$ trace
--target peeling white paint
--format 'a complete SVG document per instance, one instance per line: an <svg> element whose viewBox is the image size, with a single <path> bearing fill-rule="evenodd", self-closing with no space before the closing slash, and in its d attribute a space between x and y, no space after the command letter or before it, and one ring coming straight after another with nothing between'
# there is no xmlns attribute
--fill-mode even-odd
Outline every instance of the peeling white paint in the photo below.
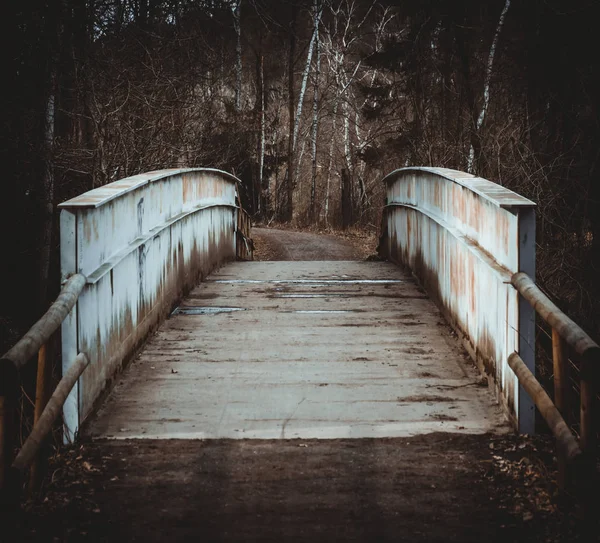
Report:
<svg viewBox="0 0 600 543"><path fill-rule="evenodd" d="M522 416L524 401L519 396L518 382L507 362L509 354L523 350L525 322L520 310L518 292L509 284L511 275L535 262L534 243L525 248L521 239L536 237L529 218L536 204L523 197L490 181L462 172L439 168L404 168L391 173L384 180L387 184L387 253L394 259L410 266L443 309L454 326L461 331L476 356L495 381L498 391L522 429L532 429L531 411L527 408L527 416Z"/></svg>
<svg viewBox="0 0 600 543"><path fill-rule="evenodd" d="M74 437L81 423L90 412L96 399L123 362L158 321L166 315L172 304L187 288L191 288L200 274L205 275L221 260L235 258L236 202L236 178L227 173L211 169L174 169L147 173L118 181L86 193L60 205L61 211L61 263L63 280L73 273L82 273L89 280L70 318L63 327L63 371L67 370L77 352L86 352L91 362L65 405L66 440Z"/></svg>

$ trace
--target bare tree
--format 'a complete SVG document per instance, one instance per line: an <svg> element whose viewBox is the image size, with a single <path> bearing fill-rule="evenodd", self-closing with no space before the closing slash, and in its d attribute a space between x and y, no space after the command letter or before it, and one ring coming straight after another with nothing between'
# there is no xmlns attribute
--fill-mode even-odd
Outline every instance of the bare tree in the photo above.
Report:
<svg viewBox="0 0 600 543"><path fill-rule="evenodd" d="M235 95L235 105L236 111L241 111L242 79L242 55L241 32L241 6L242 0L237 0L231 3L231 8L236 36L236 59L235 72L236 76Z"/></svg>
<svg viewBox="0 0 600 543"><path fill-rule="evenodd" d="M506 15L510 6L510 0L506 0L503 9L500 15L489 53L486 68L483 95L483 103L476 124L474 128L476 132L475 137L481 140L480 133L489 106L490 96L490 85L492 77L493 67L498 40L503 26ZM467 169L468 173L473 173L475 156L475 147L471 144L468 158Z"/></svg>
<svg viewBox="0 0 600 543"><path fill-rule="evenodd" d="M314 17L316 48L316 57L314 78L313 91L313 109L311 139L312 171L310 203L310 209L311 221L315 222L316 214L316 196L317 174L317 144L319 113L319 84L321 57L321 50L319 34L319 24L320 18L317 14L320 10L319 4L318 0L314 1Z"/></svg>

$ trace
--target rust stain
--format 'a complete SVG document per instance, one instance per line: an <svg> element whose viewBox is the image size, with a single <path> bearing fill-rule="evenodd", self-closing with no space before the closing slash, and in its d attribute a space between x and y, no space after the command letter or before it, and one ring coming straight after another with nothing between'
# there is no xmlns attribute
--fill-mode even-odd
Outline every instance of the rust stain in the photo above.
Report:
<svg viewBox="0 0 600 543"><path fill-rule="evenodd" d="M516 414L515 397L515 388L513 379L511 374L507 374L506 378L504 390L504 395L506 399L508 408L511 414Z"/></svg>
<svg viewBox="0 0 600 543"><path fill-rule="evenodd" d="M502 240L502 247L504 254L509 254L509 245L510 223L507 211L503 210L498 210L500 211L496 214L497 218L497 226L496 239Z"/></svg>
<svg viewBox="0 0 600 543"><path fill-rule="evenodd" d="M457 298L463 298L466 294L466 284L465 260L463 255L457 254L455 247L454 246L450 257L451 289L453 293L456 293Z"/></svg>
<svg viewBox="0 0 600 543"><path fill-rule="evenodd" d="M479 201L477 199L477 195L471 192L466 192L465 197L466 201L467 215L467 226L476 232L481 232L481 217Z"/></svg>
<svg viewBox="0 0 600 543"><path fill-rule="evenodd" d="M486 373L492 377L499 385L501 382L501 369L500 365L496 363L496 345L495 340L487 328L484 328L476 342L476 355L477 361L481 363L485 369Z"/></svg>
<svg viewBox="0 0 600 543"><path fill-rule="evenodd" d="M475 270L471 261L469 264L469 294L468 292L469 300L469 304L470 310L472 315L476 315L477 308L476 301L476 283Z"/></svg>
<svg viewBox="0 0 600 543"><path fill-rule="evenodd" d="M195 176L188 174L181 174L182 181L183 199L183 204L195 201L197 198L194 190L196 185Z"/></svg>
<svg viewBox="0 0 600 543"><path fill-rule="evenodd" d="M441 209L442 199L442 190L441 183L439 179L436 179L434 183L434 202L435 206L439 209Z"/></svg>
<svg viewBox="0 0 600 543"><path fill-rule="evenodd" d="M98 239L98 230L96 220L96 218L89 213L83 213L82 215L83 237L86 242L90 243Z"/></svg>
<svg viewBox="0 0 600 543"><path fill-rule="evenodd" d="M233 249L233 229L230 222L222 220L222 215L231 211L210 209L203 212L207 214L206 222L209 229L207 246L203 249L193 239L189 262L184 259L184 242L179 240L162 265L158 284L153 292L139 291L137 298L137 314L134 320L131 307L114 308L106 331L102 331L100 324L95 326L95 330L91 337L81 339L81 347L88 352L92 362L82 381L82 396L81 415L84 420L98 405L98 398L104 398L104 392L111 388L116 374L124 364L130 360L147 336L169 313L173 300L184 295L219 264L235 257ZM145 283L144 272L147 250L142 246L137 251L143 251L143 258L138 258L140 285ZM86 296L98 296L99 283L91 287ZM106 280L110 281L110 275L106 275Z"/></svg>
<svg viewBox="0 0 600 543"><path fill-rule="evenodd" d="M466 223L466 211L465 192L465 188L455 185L452 186L453 200L455 202L456 210L456 214L461 223L464 224Z"/></svg>

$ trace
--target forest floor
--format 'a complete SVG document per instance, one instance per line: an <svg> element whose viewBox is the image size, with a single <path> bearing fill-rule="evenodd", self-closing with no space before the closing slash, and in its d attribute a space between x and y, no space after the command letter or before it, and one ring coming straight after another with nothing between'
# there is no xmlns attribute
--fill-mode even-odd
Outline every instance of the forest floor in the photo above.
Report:
<svg viewBox="0 0 600 543"><path fill-rule="evenodd" d="M581 528L580 513L571 496L558 495L553 442L546 436L432 434L407 438L307 440L88 440L60 451L49 462L48 474L40 495L28 502L14 518L18 528L7 541L270 541L422 541L457 542L474 541L523 542L596 541L594 532L586 534ZM374 258L375 234L333 234L257 228L253 229L257 260L359 259Z"/></svg>

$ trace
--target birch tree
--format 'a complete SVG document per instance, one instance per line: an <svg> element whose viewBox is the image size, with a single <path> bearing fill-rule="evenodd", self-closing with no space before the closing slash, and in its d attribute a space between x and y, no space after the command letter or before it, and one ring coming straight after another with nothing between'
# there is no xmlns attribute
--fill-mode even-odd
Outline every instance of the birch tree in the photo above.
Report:
<svg viewBox="0 0 600 543"><path fill-rule="evenodd" d="M264 77L264 57L261 49L259 61L259 85L260 107L260 125L259 148L259 171L258 178L260 190L260 195L258 199L258 211L259 215L266 215L269 199L269 184L264 182L265 139L265 128L266 124L265 113L265 100Z"/></svg>
<svg viewBox="0 0 600 543"><path fill-rule="evenodd" d="M321 52L319 33L319 17L316 13L319 11L318 0L315 0L314 6L315 16L316 55L315 71L313 89L313 105L312 128L311 132L312 170L310 204L311 220L314 221L316 216L316 195L317 173L317 142L319 114L319 80L320 74Z"/></svg>
<svg viewBox="0 0 600 543"><path fill-rule="evenodd" d="M475 127L475 137L479 139L481 138L480 134L489 105L490 97L490 85L492 76L493 68L497 45L507 12L510 6L510 0L506 0L498 21L494 36L490 49L487 62L485 76L483 95L483 103ZM471 142L467 166L467 171L472 174L474 170L475 152L475 148Z"/></svg>
<svg viewBox="0 0 600 543"><path fill-rule="evenodd" d="M231 7L233 18L234 28L236 35L236 55L235 72L236 76L235 91L235 108L237 112L241 111L242 78L242 56L241 33L241 6L242 0L237 0L231 3Z"/></svg>
<svg viewBox="0 0 600 543"><path fill-rule="evenodd" d="M294 87L295 85L294 68L295 64L296 44L295 28L296 20L296 7L292 2L291 11L291 15L289 27L290 31L288 63L288 103L289 125L288 150L288 167L286 175L286 197L282 218L290 221L293 217L293 193L294 191L293 180L295 168L295 149L294 132L295 126L294 119L295 91Z"/></svg>
<svg viewBox="0 0 600 543"><path fill-rule="evenodd" d="M295 150L303 106L304 98L306 91L310 70L315 42L318 41L319 23L322 11L318 6L318 0L315 0L314 5L314 29L309 44L305 66L303 73L296 112L293 131L293 147Z"/></svg>
<svg viewBox="0 0 600 543"><path fill-rule="evenodd" d="M44 145L44 172L42 186L42 217L40 234L39 292L40 312L44 310L47 301L52 239L54 213L53 209L54 193L54 148L56 109L56 87L57 77L56 60L53 54L51 61L49 87L45 110Z"/></svg>

